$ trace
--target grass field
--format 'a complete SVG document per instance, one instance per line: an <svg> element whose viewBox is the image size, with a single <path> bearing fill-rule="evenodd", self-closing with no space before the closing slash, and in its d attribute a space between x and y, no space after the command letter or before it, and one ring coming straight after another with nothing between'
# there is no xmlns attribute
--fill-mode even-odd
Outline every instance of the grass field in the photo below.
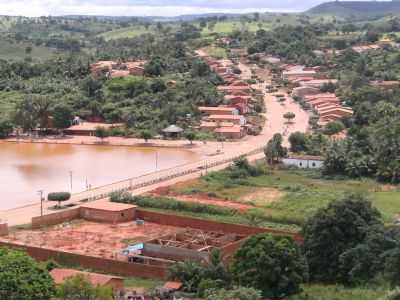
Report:
<svg viewBox="0 0 400 300"><path fill-rule="evenodd" d="M99 35L100 36L107 40L126 38L133 38L141 35L147 33L154 33L156 29L152 26L150 26L147 30L144 26L137 25L124 28L108 31Z"/></svg>
<svg viewBox="0 0 400 300"><path fill-rule="evenodd" d="M12 111L14 110L16 103L18 103L21 99L22 101L22 94L16 91L4 92L6 91L0 91L0 118L5 116L9 116Z"/></svg>
<svg viewBox="0 0 400 300"><path fill-rule="evenodd" d="M164 282L159 280L148 279L136 277L129 277L124 280L124 284L126 288L141 287L145 288L148 291L154 290L157 287L162 286Z"/></svg>
<svg viewBox="0 0 400 300"><path fill-rule="evenodd" d="M188 194L194 194L198 192L204 192L223 199L244 203L252 204L273 220L289 223L301 224L319 208L326 206L329 202L341 198L347 193L357 192L366 194L374 205L381 212L386 223L393 223L400 212L398 204L400 200L400 192L397 186L382 185L370 179L354 180L349 179L337 180L322 179L318 172L292 169L294 170L275 170L266 175L238 180L233 180L224 172L213 173L201 179L182 185L175 186L176 191Z"/></svg>
<svg viewBox="0 0 400 300"><path fill-rule="evenodd" d="M226 49L218 47L213 46L210 46L202 48L209 56L219 59L226 59L227 57L227 53Z"/></svg>
<svg viewBox="0 0 400 300"><path fill-rule="evenodd" d="M242 23L239 21L223 21L225 22L220 22L216 23L215 27L211 30L207 27L205 27L202 31L202 35L208 35L212 33L230 33L236 30L243 30L245 29L251 32L255 32L260 29L269 30L270 30L272 25L270 23L264 22L260 22Z"/></svg>
<svg viewBox="0 0 400 300"><path fill-rule="evenodd" d="M346 288L342 286L338 285L334 285L330 286L325 285L311 284L303 287L303 292L299 295L293 296L288 298L287 300L351 300L377 300L381 297L385 295L389 288L384 284L375 284L364 287Z"/></svg>
<svg viewBox="0 0 400 300"><path fill-rule="evenodd" d="M16 42L12 43L8 40L0 37L0 59L9 60L22 60L28 56L34 59L45 59L55 55L55 52L48 48L39 46L35 46L31 44L21 42L20 44ZM26 53L25 50L27 46L32 46L32 52L29 54Z"/></svg>

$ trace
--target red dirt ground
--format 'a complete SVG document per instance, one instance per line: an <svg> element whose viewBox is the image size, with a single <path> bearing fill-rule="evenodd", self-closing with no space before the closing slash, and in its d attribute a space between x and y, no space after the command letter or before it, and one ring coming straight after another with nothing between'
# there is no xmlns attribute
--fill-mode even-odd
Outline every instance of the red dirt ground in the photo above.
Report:
<svg viewBox="0 0 400 300"><path fill-rule="evenodd" d="M147 222L143 225L138 225L134 222L130 222L115 224L107 224L78 220L39 230L19 230L9 234L9 236L0 238L4 240L34 246L93 256L114 259L125 259L118 254L130 244L143 242L155 239L165 235L174 234L183 230L177 227L161 225Z"/></svg>
<svg viewBox="0 0 400 300"><path fill-rule="evenodd" d="M253 206L239 203L219 198L215 197L210 197L207 193L201 192L193 193L195 194L185 195L175 192L171 186L166 187L161 187L154 190L149 193L149 195L165 197L172 197L178 201L189 202L218 206L232 209L240 211L246 211L254 207Z"/></svg>

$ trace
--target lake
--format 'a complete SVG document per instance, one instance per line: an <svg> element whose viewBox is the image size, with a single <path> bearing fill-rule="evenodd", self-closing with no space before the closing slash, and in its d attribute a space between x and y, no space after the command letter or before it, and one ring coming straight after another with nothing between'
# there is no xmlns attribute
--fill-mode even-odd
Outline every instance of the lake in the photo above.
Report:
<svg viewBox="0 0 400 300"><path fill-rule="evenodd" d="M38 190L42 190L46 193L64 191L71 192L71 181L73 193L85 191L89 185L93 188L155 171L165 169L199 160L200 156L191 151L183 149L161 148L146 148L138 147L77 145L61 144L44 144L14 143L0 142L0 189L1 195L0 210L4 210L39 202Z"/></svg>

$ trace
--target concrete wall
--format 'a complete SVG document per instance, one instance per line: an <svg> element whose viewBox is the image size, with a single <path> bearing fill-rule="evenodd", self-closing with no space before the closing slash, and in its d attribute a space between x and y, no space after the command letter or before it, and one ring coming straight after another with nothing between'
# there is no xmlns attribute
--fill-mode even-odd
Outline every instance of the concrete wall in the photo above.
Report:
<svg viewBox="0 0 400 300"><path fill-rule="evenodd" d="M69 266L77 266L111 274L123 276L135 276L147 278L166 279L168 267L162 266L158 266L125 262L98 257L94 257L76 254L55 250L46 249L42 248L23 245L12 243L0 242L0 246L26 251L29 255L38 261L46 261L52 259L61 264Z"/></svg>
<svg viewBox="0 0 400 300"><path fill-rule="evenodd" d="M64 222L70 221L74 219L79 218L80 214L80 207L72 209L56 212L51 214L45 215L41 217L33 217L32 220L32 228L35 229L45 226L50 226L60 224Z"/></svg>
<svg viewBox="0 0 400 300"><path fill-rule="evenodd" d="M115 223L123 222L127 222L135 219L136 215L136 208L132 208L121 211L109 211L91 208L80 207L80 217L86 220L98 222Z"/></svg>
<svg viewBox="0 0 400 300"><path fill-rule="evenodd" d="M285 158L284 158L282 161L283 164L289 166L295 166L299 168L304 168L304 169L308 168L315 169L319 169L323 167L323 161L318 160L306 159Z"/></svg>
<svg viewBox="0 0 400 300"><path fill-rule="evenodd" d="M174 247L165 246L149 243L144 243L144 248L142 252L143 256L154 256L154 257L166 259L178 261L184 261L189 259L194 260L202 260L208 258L208 254L204 252L200 252L193 250Z"/></svg>

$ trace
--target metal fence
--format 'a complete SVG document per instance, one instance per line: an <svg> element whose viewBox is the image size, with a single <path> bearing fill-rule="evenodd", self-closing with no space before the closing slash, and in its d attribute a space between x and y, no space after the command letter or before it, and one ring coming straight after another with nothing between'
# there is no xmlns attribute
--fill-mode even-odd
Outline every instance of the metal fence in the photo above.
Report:
<svg viewBox="0 0 400 300"><path fill-rule="evenodd" d="M150 173L140 176L131 178L110 184L98 187L91 190L74 194L71 200L74 202L79 201L91 201L109 197L111 193L116 192L132 191L172 179L198 172L203 172L207 173L208 169L229 163L243 156L252 156L263 152L263 147L260 147L249 152L245 152L227 157L204 160L198 161L159 171Z"/></svg>

